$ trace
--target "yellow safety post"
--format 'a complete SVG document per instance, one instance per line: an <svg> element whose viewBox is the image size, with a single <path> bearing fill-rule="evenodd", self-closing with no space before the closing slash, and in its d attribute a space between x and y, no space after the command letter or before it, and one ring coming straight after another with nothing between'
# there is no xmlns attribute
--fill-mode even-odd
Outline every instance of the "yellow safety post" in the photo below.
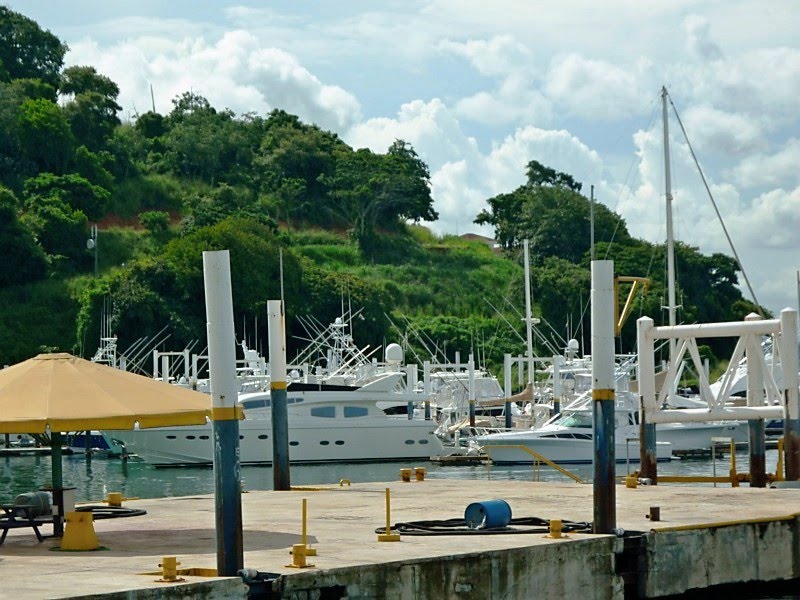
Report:
<svg viewBox="0 0 800 600"><path fill-rule="evenodd" d="M410 468L401 468L400 473L400 475L401 481L406 482L410 482L411 480L411 475L412 469Z"/></svg>
<svg viewBox="0 0 800 600"><path fill-rule="evenodd" d="M178 576L178 572L177 568L181 563L177 561L177 556L164 556L158 566L162 568L162 577L154 581L159 582L178 582L186 580Z"/></svg>
<svg viewBox="0 0 800 600"><path fill-rule="evenodd" d="M73 511L65 513L66 524L60 547L61 550L78 551L85 551L96 550L100 547L99 542L93 527L93 514L90 512L84 512Z"/></svg>
<svg viewBox="0 0 800 600"><path fill-rule="evenodd" d="M292 563L284 566L294 568L310 568L315 566L306 562L306 545L302 544L294 544L291 551L292 557Z"/></svg>
<svg viewBox="0 0 800 600"><path fill-rule="evenodd" d="M543 536L555 539L559 539L568 538L569 536L562 534L563 526L563 522L560 520L549 520L549 534Z"/></svg>
<svg viewBox="0 0 800 600"><path fill-rule="evenodd" d="M307 556L317 556L317 550L309 546L307 542L307 499L303 497L302 502L302 527L301 542L305 549L304 554Z"/></svg>
<svg viewBox="0 0 800 600"><path fill-rule="evenodd" d="M625 477L625 482L626 488L629 488L636 489L638 485L638 476L636 475L629 475Z"/></svg>
<svg viewBox="0 0 800 600"><path fill-rule="evenodd" d="M108 492L106 498L100 501L109 505L109 507L121 507L123 501L134 500L138 500L138 497L125 497L119 492Z"/></svg>
<svg viewBox="0 0 800 600"><path fill-rule="evenodd" d="M415 477L416 481L420 482L425 480L424 479L426 474L426 469L423 467L415 467L414 469Z"/></svg>
<svg viewBox="0 0 800 600"><path fill-rule="evenodd" d="M390 488L386 488L385 492L386 514L386 525L385 534L378 534L378 541L383 542L397 542L401 541L401 536L397 533L391 534L390 513Z"/></svg>
<svg viewBox="0 0 800 600"><path fill-rule="evenodd" d="M732 487L739 487L739 481L736 468L735 441L732 437L730 443L730 454L731 460L730 475L731 483Z"/></svg>

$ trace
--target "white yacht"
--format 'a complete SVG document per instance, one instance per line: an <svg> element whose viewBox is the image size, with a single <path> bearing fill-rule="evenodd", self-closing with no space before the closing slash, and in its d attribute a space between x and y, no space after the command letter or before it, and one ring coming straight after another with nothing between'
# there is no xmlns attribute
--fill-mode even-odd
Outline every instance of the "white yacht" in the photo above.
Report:
<svg viewBox="0 0 800 600"><path fill-rule="evenodd" d="M287 390L287 401L290 463L356 462L406 460L425 460L444 451L442 445L435 433L435 421L408 417L407 404L421 400L421 394L405 391L402 370L378 375L362 386L339 385L326 383L289 383ZM213 462L212 424L203 425L107 432L110 436L123 442L128 450L157 466L172 466L209 464ZM269 391L241 394L238 401L244 410L245 419L239 422L241 464L271 464L272 457L271 399Z"/></svg>
<svg viewBox="0 0 800 600"><path fill-rule="evenodd" d="M494 462L533 462L533 456L516 446L523 446L538 453L554 462L567 463L591 463L594 455L592 403L590 385L590 374L576 374L576 390L583 391L576 400L542 426L534 429L507 431L478 436L474 438L480 447L491 447L489 451ZM679 423L665 423L656 425L657 460L669 460L673 452L711 448L713 438L733 438L736 443L746 442L748 434L746 422L725 422ZM625 370L618 370L616 377L615 412L615 454L617 462L639 462L639 425L638 398L629 388L629 381Z"/></svg>

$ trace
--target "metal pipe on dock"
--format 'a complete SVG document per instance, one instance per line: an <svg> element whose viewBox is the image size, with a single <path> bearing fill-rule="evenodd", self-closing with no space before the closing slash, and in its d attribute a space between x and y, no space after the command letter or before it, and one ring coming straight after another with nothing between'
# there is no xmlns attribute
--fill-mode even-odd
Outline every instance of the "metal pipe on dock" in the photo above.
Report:
<svg viewBox="0 0 800 600"><path fill-rule="evenodd" d="M242 521L239 450L239 426L238 422L235 345L229 250L203 252L203 262L207 323L214 451L215 500L217 555L217 571L219 576L235 576L243 565Z"/></svg>
<svg viewBox="0 0 800 600"><path fill-rule="evenodd" d="M782 368L782 385L784 392L785 405L784 410L784 426L785 476L787 480L800 480L800 403L798 389L798 371L800 367L798 363L797 314L795 310L787 308L781 311L780 317L781 323L780 352Z"/></svg>
<svg viewBox="0 0 800 600"><path fill-rule="evenodd" d="M655 370L654 345L653 338L651 334L654 324L653 319L649 317L641 317L637 322L637 345L639 352L637 367L637 378L639 387L640 415L639 431L640 443L640 473L642 477L651 479L652 484L656 485L658 480L657 461L656 436L655 423L650 422L650 415L648 411L647 398L655 398L655 382L653 378L644 374L653 374Z"/></svg>
<svg viewBox="0 0 800 600"><path fill-rule="evenodd" d="M275 490L288 491L291 487L290 478L287 391L286 356L283 306L281 300L268 300L268 314L270 373L271 418L273 459L273 484Z"/></svg>
<svg viewBox="0 0 800 600"><path fill-rule="evenodd" d="M747 407L759 407L764 405L765 395L763 384L762 353L760 341L760 337L751 334L746 337L747 373L748 382L747 389ZM750 487L766 487L767 482L766 471L765 423L763 418L748 421L749 431ZM745 322L754 322L762 320L760 316L751 314L745 317Z"/></svg>
<svg viewBox="0 0 800 600"><path fill-rule="evenodd" d="M594 432L593 441L595 454L594 467L594 510L593 533L612 533L616 526L615 459L614 326L613 261L592 261L591 266L591 321L592 343L592 389Z"/></svg>

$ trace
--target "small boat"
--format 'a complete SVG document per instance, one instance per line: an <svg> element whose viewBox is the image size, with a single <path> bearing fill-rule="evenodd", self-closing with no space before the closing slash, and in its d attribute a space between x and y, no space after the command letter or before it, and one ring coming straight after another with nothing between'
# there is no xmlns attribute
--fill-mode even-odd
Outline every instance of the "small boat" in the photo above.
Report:
<svg viewBox="0 0 800 600"><path fill-rule="evenodd" d="M78 453L82 454L86 452L88 437L88 446L91 454L112 458L117 458L127 455L126 447L122 441L111 437L102 432L93 429L88 436L86 432L76 432L68 433L65 437L65 446L69 448L73 453Z"/></svg>

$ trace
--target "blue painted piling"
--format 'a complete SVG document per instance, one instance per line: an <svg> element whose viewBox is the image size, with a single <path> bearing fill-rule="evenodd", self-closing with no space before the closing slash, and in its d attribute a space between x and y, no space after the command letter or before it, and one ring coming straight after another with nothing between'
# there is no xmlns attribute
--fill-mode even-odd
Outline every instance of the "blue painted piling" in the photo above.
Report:
<svg viewBox="0 0 800 600"><path fill-rule="evenodd" d="M612 533L616 527L615 460L614 369L614 324L613 261L591 261L591 277L592 285L591 294L592 368L592 389L594 434L593 439L595 455L594 466L594 510L593 529L594 533Z"/></svg>
<svg viewBox="0 0 800 600"><path fill-rule="evenodd" d="M275 490L286 491L291 490L287 396L286 354L285 343L285 329L283 307L281 300L268 300L268 317L270 365L271 415L273 462L273 486Z"/></svg>
<svg viewBox="0 0 800 600"><path fill-rule="evenodd" d="M243 566L242 522L240 472L239 423L240 411L237 403L238 393L236 378L235 345L229 251L203 252L204 274L212 413L212 433L214 449L215 508L217 552L217 570L219 576L235 576Z"/></svg>

